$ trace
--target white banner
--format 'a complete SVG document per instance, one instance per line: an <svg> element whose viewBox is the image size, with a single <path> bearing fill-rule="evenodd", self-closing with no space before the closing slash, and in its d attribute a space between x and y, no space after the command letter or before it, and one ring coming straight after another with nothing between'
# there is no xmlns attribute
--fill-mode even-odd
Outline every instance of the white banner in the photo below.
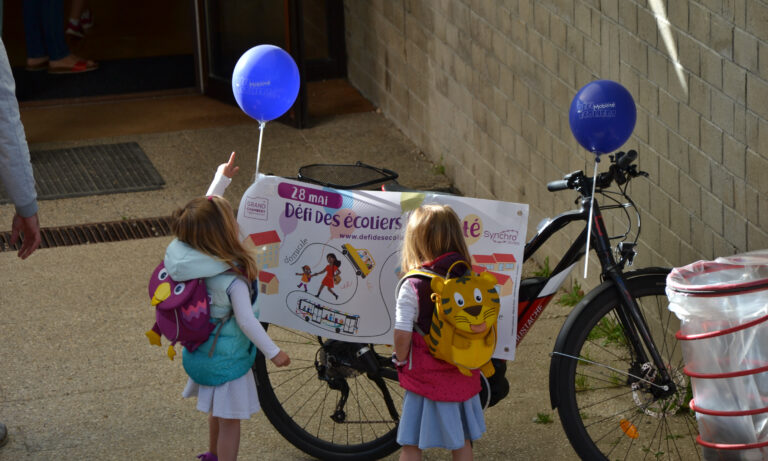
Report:
<svg viewBox="0 0 768 461"><path fill-rule="evenodd" d="M495 357L514 360L518 293L528 215L528 205L432 193L339 190L273 176L260 175L242 197L238 212L241 238L256 260L259 268L258 288L260 320L339 340L392 345L395 307L395 288L401 275L400 252L408 212L423 204L436 203L451 205L461 219L475 272L490 271L497 277L501 306Z"/></svg>

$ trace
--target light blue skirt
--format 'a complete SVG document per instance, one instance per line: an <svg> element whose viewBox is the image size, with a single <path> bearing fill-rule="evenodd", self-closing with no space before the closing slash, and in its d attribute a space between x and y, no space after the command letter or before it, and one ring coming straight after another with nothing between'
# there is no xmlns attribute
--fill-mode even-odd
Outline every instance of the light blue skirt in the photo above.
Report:
<svg viewBox="0 0 768 461"><path fill-rule="evenodd" d="M436 402L407 390L403 402L403 407L397 435L397 442L401 445L413 445L423 449L439 447L454 450L462 448L467 440L478 440L486 430L482 408L478 394L464 402Z"/></svg>

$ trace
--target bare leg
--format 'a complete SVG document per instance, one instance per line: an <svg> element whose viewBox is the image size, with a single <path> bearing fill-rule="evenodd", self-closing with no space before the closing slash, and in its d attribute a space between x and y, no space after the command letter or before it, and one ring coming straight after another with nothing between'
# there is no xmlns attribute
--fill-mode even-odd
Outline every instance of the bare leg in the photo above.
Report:
<svg viewBox="0 0 768 461"><path fill-rule="evenodd" d="M69 18L76 20L79 24L80 17L85 7L86 0L72 0L71 3L70 13Z"/></svg>
<svg viewBox="0 0 768 461"><path fill-rule="evenodd" d="M401 450L399 461L421 461L422 457L422 452L417 446L411 445L404 445Z"/></svg>
<svg viewBox="0 0 768 461"><path fill-rule="evenodd" d="M237 459L240 439L240 419L229 419L219 418L218 457L220 461L234 461Z"/></svg>
<svg viewBox="0 0 768 461"><path fill-rule="evenodd" d="M472 446L470 440L465 440L465 444L462 448L452 451L452 461L473 461L473 451Z"/></svg>
<svg viewBox="0 0 768 461"><path fill-rule="evenodd" d="M219 431L219 418L215 417L211 414L209 414L209 452L215 455L217 454L217 447Z"/></svg>
<svg viewBox="0 0 768 461"><path fill-rule="evenodd" d="M26 63L27 66L31 66L32 67L40 65L48 62L50 57L46 56L42 56L44 57L31 58L27 58Z"/></svg>

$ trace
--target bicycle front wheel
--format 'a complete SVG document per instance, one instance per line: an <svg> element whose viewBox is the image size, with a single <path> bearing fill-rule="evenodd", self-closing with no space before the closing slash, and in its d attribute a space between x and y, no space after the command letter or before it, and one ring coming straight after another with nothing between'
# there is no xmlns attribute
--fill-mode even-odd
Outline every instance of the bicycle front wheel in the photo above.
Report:
<svg viewBox="0 0 768 461"><path fill-rule="evenodd" d="M665 293L666 273L655 272L627 278L627 286L642 312L654 341L674 384L674 388L662 389L658 371L652 362L642 362L628 340L617 314L621 301L616 289L605 290L593 298L585 298L586 306L572 323L561 351L555 352L560 364L560 379L557 385L558 411L565 431L575 451L585 460L635 460L642 459L665 460L688 460L701 458L695 439L698 433L694 414L688 406L691 396L690 380L683 373L683 361L681 349L674 335L679 328L679 321L667 308L668 303Z"/></svg>
<svg viewBox="0 0 768 461"><path fill-rule="evenodd" d="M259 352L253 367L260 403L267 418L285 439L304 452L316 458L334 460L367 460L383 458L400 448L395 439L403 395L395 372L391 365L391 347L337 341L274 325L266 325L271 339L292 358L289 367L277 368Z"/></svg>

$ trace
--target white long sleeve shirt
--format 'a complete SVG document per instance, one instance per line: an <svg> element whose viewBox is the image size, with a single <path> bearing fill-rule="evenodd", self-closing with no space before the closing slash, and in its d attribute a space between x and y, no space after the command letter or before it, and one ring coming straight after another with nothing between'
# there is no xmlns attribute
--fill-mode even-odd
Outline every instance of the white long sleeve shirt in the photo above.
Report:
<svg viewBox="0 0 768 461"><path fill-rule="evenodd" d="M418 297L417 292L411 280L406 280L401 287L396 301L395 318L395 329L405 331L413 331L413 327L418 314Z"/></svg>
<svg viewBox="0 0 768 461"><path fill-rule="evenodd" d="M230 285L227 291L231 301L235 318L238 325L243 332L269 360L274 357L280 352L279 348L270 338L259 321L254 317L250 297L249 288L244 280L236 278L234 282ZM222 196L232 180L223 174L224 165L220 165L217 170L213 180L206 193L206 196L216 195Z"/></svg>
<svg viewBox="0 0 768 461"><path fill-rule="evenodd" d="M234 315L238 325L243 332L269 360L274 357L280 352L279 348L270 338L257 318L254 317L250 299L249 289L245 281L240 278L236 278L234 282L230 285L227 291L231 301L233 308Z"/></svg>

